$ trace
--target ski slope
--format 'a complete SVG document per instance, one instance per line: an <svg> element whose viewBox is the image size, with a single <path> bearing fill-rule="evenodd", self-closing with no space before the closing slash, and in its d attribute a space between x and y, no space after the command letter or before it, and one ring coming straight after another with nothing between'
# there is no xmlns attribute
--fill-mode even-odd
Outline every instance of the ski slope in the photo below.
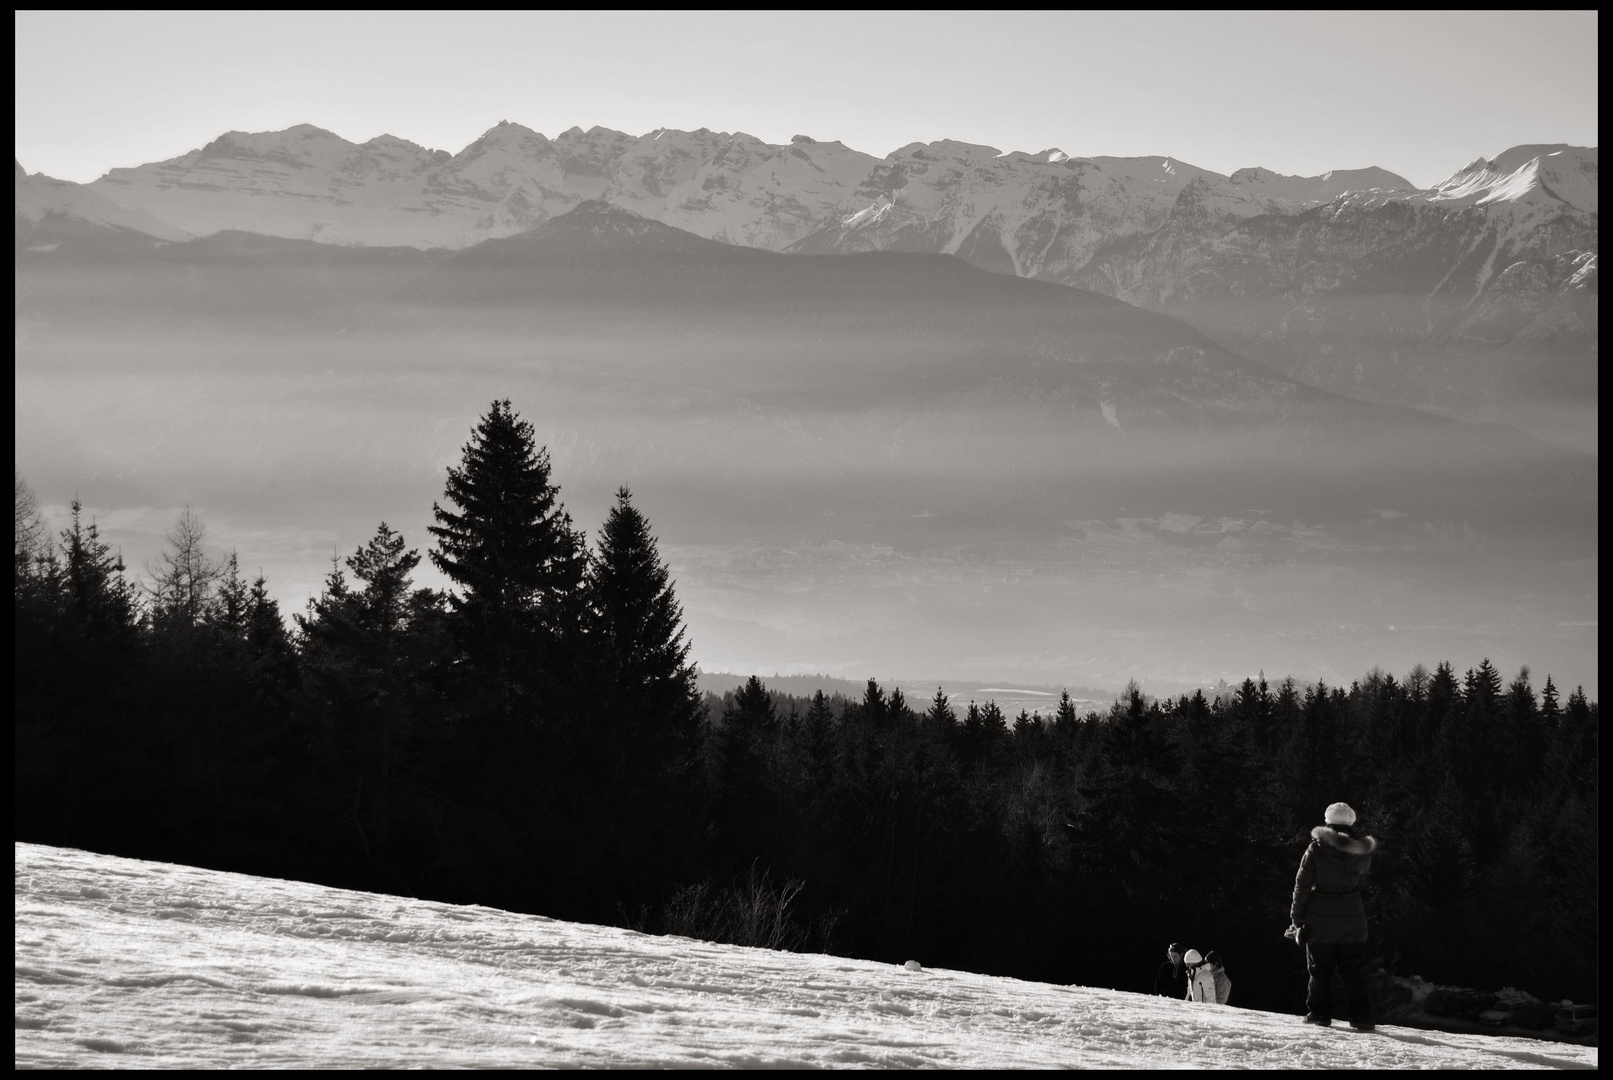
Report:
<svg viewBox="0 0 1613 1080"><path fill-rule="evenodd" d="M1384 1028L1373 1034L1303 1027L1297 1017L1186 1003L1114 991L710 944L625 930L18 843L15 848L16 1067L304 1068L309 1067L1088 1067L1451 1068L1598 1067L1596 1047Z"/></svg>

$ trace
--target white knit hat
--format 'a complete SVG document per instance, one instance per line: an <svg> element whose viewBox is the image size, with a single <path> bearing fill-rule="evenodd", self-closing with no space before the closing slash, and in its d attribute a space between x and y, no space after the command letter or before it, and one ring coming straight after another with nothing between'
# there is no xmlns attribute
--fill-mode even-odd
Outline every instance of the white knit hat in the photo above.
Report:
<svg viewBox="0 0 1613 1080"><path fill-rule="evenodd" d="M1184 956L1184 963L1190 966L1198 965L1203 962L1203 956L1195 949L1189 949Z"/></svg>
<svg viewBox="0 0 1613 1080"><path fill-rule="evenodd" d="M1338 802L1329 806L1325 811L1324 822L1330 825L1353 825L1356 819L1355 811L1348 805L1342 802Z"/></svg>

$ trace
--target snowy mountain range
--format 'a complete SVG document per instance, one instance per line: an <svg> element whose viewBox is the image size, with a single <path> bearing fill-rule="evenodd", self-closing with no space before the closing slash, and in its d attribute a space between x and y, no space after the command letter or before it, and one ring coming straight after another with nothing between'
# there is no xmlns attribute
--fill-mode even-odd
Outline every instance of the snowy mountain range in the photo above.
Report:
<svg viewBox="0 0 1613 1080"><path fill-rule="evenodd" d="M1064 986L926 967L725 945L530 915L18 843L16 866L15 1065L20 1068L835 1068L1594 1068L1600 1063L1597 1046L1379 1025L1375 1034L1306 1027L1299 1017L1080 986Z"/></svg>
<svg viewBox="0 0 1613 1080"><path fill-rule="evenodd" d="M840 145L799 137L787 146L772 145L742 133L656 131L637 138L604 128L573 128L551 139L518 124L501 122L454 156L385 134L360 145L308 124L273 133L229 132L200 149L172 160L112 171L88 187L118 204L142 208L197 235L228 229L340 244L460 248L534 227L588 199L602 199L706 237L777 250L801 238L846 201L877 160Z"/></svg>
<svg viewBox="0 0 1613 1080"><path fill-rule="evenodd" d="M198 236L228 228L333 243L457 248L526 230L588 199L601 199L708 238L780 251L802 243L806 250L920 250L952 253L1031 276L1057 278L1084 265L1103 241L1159 228L1185 186L1201 178L1214 186L1221 214L1237 218L1309 208L1356 189L1414 190L1406 180L1378 168L1338 171L1304 179L1248 168L1227 177L1168 158L1073 158L1054 148L1034 155L947 140L906 146L882 159L800 135L787 144L769 144L743 133L660 129L638 137L600 127L568 130L551 139L518 124L502 122L454 156L385 134L360 145L308 124L270 133L231 132L180 158L112 171L88 187L121 206L139 207Z"/></svg>
<svg viewBox="0 0 1613 1080"><path fill-rule="evenodd" d="M882 159L801 135L780 146L740 133L662 129L636 137L600 127L548 136L504 121L455 155L384 134L360 145L308 124L270 133L230 132L181 158L111 171L87 186L17 172L19 245L40 247L55 242L35 232L44 220L84 220L172 239L234 230L341 245L460 249L531 230L589 200L600 200L705 238L774 251L817 254L898 251L953 254L980 268L1086 288L1181 317L1223 344L1313 385L1375 400L1432 407L1462 418L1510 420L1590 453L1596 446L1598 151L1563 145L1528 145L1476 160L1426 191L1379 167L1296 177L1250 167L1225 176L1168 157L1074 158L1054 148L1033 154L947 140L907 145Z"/></svg>

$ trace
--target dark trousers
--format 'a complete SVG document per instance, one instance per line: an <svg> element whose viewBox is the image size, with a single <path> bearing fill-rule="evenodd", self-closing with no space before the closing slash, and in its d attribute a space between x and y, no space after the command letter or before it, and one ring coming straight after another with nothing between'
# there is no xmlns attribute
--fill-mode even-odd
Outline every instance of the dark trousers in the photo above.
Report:
<svg viewBox="0 0 1613 1080"><path fill-rule="evenodd" d="M1349 1021L1372 1021L1372 1013L1365 971L1366 943L1318 943L1313 941L1306 944L1306 957L1309 976L1307 999L1307 1010L1310 1015L1332 1019L1334 1006L1334 972L1342 977L1346 991Z"/></svg>

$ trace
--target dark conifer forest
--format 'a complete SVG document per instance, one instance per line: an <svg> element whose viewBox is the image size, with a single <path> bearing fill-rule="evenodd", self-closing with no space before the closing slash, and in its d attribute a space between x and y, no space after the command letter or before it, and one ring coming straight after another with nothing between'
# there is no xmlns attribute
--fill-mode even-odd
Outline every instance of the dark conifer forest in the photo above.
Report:
<svg viewBox="0 0 1613 1080"><path fill-rule="evenodd" d="M593 544L572 523L534 430L503 400L485 414L448 478L425 554L453 584L445 593L414 585L422 552L383 522L365 545L332 566L321 595L288 621L266 586L204 551L204 525L187 511L148 580L137 582L76 506L68 529L48 536L19 479L15 557L15 820L18 840L751 944L1145 991L1170 940L1222 953L1243 1006L1302 1012L1303 960L1283 936L1298 858L1329 802L1348 801L1379 845L1367 896L1374 967L1443 982L1594 1001L1597 993L1598 704L1522 671L1509 679L1490 664L1368 673L1347 687L1250 678L1226 693L1153 700L1132 687L1106 712L1079 714L1067 695L1052 715L1005 715L994 702L912 701L870 679L860 700L775 694L754 677L719 700L698 695L680 610L651 528L624 488Z"/></svg>

